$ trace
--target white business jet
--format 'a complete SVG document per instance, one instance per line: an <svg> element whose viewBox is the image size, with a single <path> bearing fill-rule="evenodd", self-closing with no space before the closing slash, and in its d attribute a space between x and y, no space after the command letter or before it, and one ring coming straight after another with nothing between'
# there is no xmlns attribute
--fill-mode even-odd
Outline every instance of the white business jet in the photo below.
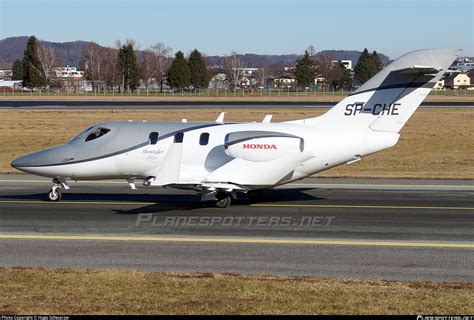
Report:
<svg viewBox="0 0 474 320"><path fill-rule="evenodd" d="M144 187L161 186L192 189L200 192L202 201L213 201L217 207L227 208L236 194L242 192L255 197L261 190L292 182L339 165L357 161L368 155L394 146L399 141L399 132L458 55L458 50L452 49L417 50L401 56L324 114L313 118L272 124L270 114L260 123L229 123L224 121L224 113L220 114L216 121L207 123L169 122L106 122L91 126L63 145L32 153L14 160L11 165L19 170L41 176L53 178L53 187L48 193L48 200L57 201L61 200L61 190L69 189L68 181L115 179L125 179L134 190L136 180L142 181Z"/></svg>

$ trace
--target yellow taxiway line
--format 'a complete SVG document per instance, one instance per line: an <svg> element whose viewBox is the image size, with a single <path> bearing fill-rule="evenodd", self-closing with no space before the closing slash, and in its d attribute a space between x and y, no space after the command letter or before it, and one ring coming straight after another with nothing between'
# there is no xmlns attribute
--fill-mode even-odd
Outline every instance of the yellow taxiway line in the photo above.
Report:
<svg viewBox="0 0 474 320"><path fill-rule="evenodd" d="M310 208L351 208L374 209L421 209L444 210L470 210L474 211L474 207L459 207L437 206L411 206L389 205L329 205L331 204L326 205L320 204L321 205L311 204L277 204L261 203L256 204L252 204L249 206L260 207L287 207Z"/></svg>
<svg viewBox="0 0 474 320"><path fill-rule="evenodd" d="M107 201L66 201L54 202L50 201L32 200L0 200L0 205L1 203L14 204L46 204L59 205L63 204L66 205L70 204L75 205L149 205L158 204L158 202L129 202L125 201L121 202Z"/></svg>
<svg viewBox="0 0 474 320"><path fill-rule="evenodd" d="M474 211L474 207L439 206L414 206L392 205L348 205L340 204L342 205L332 204L285 204L263 203L259 203L257 204L250 204L251 207L264 207L297 208L336 208L359 209L409 209L432 210L455 210ZM118 201L64 201L56 202L36 200L0 200L0 204L4 203L9 204L22 204L67 205L146 205L164 204L162 203L152 201L148 202ZM168 203L171 205L174 203Z"/></svg>
<svg viewBox="0 0 474 320"><path fill-rule="evenodd" d="M335 245L358 246L382 246L405 247L425 247L448 248L474 248L474 244L470 243L451 243L411 242L389 241L360 241L338 240L320 240L298 239L272 239L250 238L225 238L203 237L168 237L112 236L102 236L88 235L78 236L56 235L39 235L5 234L0 236L0 239L19 239L42 240L55 240L114 241L136 241L159 242L184 242L207 243L229 243L276 244L295 244L318 245Z"/></svg>

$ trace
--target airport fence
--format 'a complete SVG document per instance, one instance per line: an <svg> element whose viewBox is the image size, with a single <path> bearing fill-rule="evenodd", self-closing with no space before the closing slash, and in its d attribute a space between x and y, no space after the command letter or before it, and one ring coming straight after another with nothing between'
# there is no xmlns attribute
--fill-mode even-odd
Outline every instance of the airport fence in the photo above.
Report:
<svg viewBox="0 0 474 320"><path fill-rule="evenodd" d="M108 90L89 92L88 91L82 92L63 91L59 92L49 92L25 90L14 90L3 88L0 91L0 95L7 96L76 96L81 97L106 96L115 97L113 96L134 97L226 97L230 98L235 97L303 97L344 97L353 91L345 90L317 90L309 89L305 90L297 89L248 89L244 90L214 89L204 89L197 91L171 91L171 90L160 92L161 91L143 89L134 91L123 92L112 90ZM439 96L474 96L474 90L462 89L452 90L438 89L431 91L430 95Z"/></svg>

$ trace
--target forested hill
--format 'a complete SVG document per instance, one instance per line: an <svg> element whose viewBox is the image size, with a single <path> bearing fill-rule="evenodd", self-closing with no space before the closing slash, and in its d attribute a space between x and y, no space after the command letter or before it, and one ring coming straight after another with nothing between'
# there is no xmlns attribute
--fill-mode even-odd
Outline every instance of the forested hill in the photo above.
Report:
<svg viewBox="0 0 474 320"><path fill-rule="evenodd" d="M26 35L19 37L12 37L0 40L0 68L5 69L10 68L14 61L23 57L23 53L25 49L28 38ZM286 66L293 65L302 55L295 54L279 55L247 54L242 54L243 57L248 67L258 67L273 68L279 66ZM83 50L90 42L84 41L62 42L63 43L40 40L41 43L45 43L56 48L62 65L78 66ZM333 59L342 60L352 60L354 65L357 61L361 51L347 50L327 50L316 53L316 58L327 52ZM208 56L209 64L225 66L225 57L221 56ZM382 63L385 64L390 60L387 56L379 53ZM205 48L197 48L205 51ZM370 47L368 51L373 51ZM174 48L176 51L180 48Z"/></svg>
<svg viewBox="0 0 474 320"><path fill-rule="evenodd" d="M296 60L301 58L303 56L298 54L276 55L243 54L242 56L248 67L257 67L274 68L278 66L290 66L296 63ZM355 65L359 58L361 51L349 50L326 50L316 53L316 58L321 58L324 54L328 54L335 60L352 60L353 65ZM225 57L221 56L208 56L209 60L211 64L225 66ZM391 60L388 56L378 53L383 64L385 65Z"/></svg>

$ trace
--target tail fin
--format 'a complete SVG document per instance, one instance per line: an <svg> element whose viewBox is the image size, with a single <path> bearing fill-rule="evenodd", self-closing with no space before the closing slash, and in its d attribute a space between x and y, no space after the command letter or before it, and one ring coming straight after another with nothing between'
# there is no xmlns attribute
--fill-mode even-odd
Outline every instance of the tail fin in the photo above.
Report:
<svg viewBox="0 0 474 320"><path fill-rule="evenodd" d="M368 127L374 131L393 132L399 132L437 82L447 70L458 54L458 49L429 49L410 52L398 58L366 82L360 88L344 99L320 117L305 120L305 124L312 125L320 124L335 127L343 127L348 129Z"/></svg>

